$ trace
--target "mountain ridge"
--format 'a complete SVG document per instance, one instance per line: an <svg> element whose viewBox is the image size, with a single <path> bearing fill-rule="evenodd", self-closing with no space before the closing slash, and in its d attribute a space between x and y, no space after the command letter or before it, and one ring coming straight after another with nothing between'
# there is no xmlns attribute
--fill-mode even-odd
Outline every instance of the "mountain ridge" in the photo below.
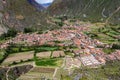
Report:
<svg viewBox="0 0 120 80"><path fill-rule="evenodd" d="M36 8L38 9L36 10L40 10L40 11L45 9L42 5L38 3L34 0L27 0L28 2Z"/></svg>
<svg viewBox="0 0 120 80"><path fill-rule="evenodd" d="M54 29L56 26L47 22L49 22L49 17L58 16L62 16L66 15L68 17L77 19L82 21L99 22L103 22L108 24L119 25L120 23L120 0L115 0L117 1L111 0L56 0L46 9L42 11L37 10L35 7L36 5L41 7L41 10L44 8L42 7L35 2L32 3L32 6L28 1L28 0L4 0L6 1L5 4L1 1L0 6L0 10L3 15L2 20L2 21L7 27L14 28L20 31L22 31L27 27L32 27L38 30L40 29L43 30L50 29ZM33 1L34 0L29 0L31 1ZM59 27L58 25L57 27Z"/></svg>
<svg viewBox="0 0 120 80"><path fill-rule="evenodd" d="M79 18L81 20L85 21L100 22L106 22L104 21L108 20L107 22L111 24L120 24L119 21L120 23L120 9L118 10L117 9L120 7L120 0L115 0L117 1L111 0L73 0L75 1L71 0L55 0L55 3L54 1L53 5L50 6L48 10L50 11L51 15L65 15ZM111 14L114 13L114 11L116 11L117 10L117 12L114 14L113 15ZM111 18L111 15L113 16Z"/></svg>
<svg viewBox="0 0 120 80"><path fill-rule="evenodd" d="M32 5L27 1L29 0L5 0L6 4L3 3L2 0L1 1L2 6L1 4L0 7L2 7L3 9L1 11L3 15L2 20L4 24L10 28L13 28L19 31L23 31L25 27L26 28L33 28L37 30L44 30L48 29L55 28L53 24L53 28L51 25L52 24L47 23L48 17L50 15L46 14L46 12L45 11L41 9L43 11L37 10L37 7L36 9L34 5L33 7L33 2ZM4 8L3 7L4 5Z"/></svg>
<svg viewBox="0 0 120 80"><path fill-rule="evenodd" d="M51 2L49 3L42 4L45 8L49 7L52 3Z"/></svg>

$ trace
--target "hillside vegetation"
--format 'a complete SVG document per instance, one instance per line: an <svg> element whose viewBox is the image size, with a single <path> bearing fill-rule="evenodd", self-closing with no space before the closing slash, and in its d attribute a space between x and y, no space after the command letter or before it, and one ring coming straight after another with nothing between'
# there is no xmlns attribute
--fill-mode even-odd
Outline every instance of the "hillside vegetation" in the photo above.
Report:
<svg viewBox="0 0 120 80"><path fill-rule="evenodd" d="M48 29L55 28L54 26L56 25L52 25L47 22L49 19L49 15L45 13L45 11L40 12L42 11L40 11L35 7L36 5L35 6L31 4L26 0L7 0L7 2L8 3L4 4L4 10L1 11L5 12L2 14L5 14L6 17L3 19L5 24L10 27L13 27L18 30L23 31L25 27L26 28L31 27L37 30L44 30ZM0 6L2 6L1 4Z"/></svg>
<svg viewBox="0 0 120 80"><path fill-rule="evenodd" d="M2 21L4 21L1 23L8 27L13 27L18 30L23 31L25 27L26 28L31 27L37 30L49 30L61 27L58 25L57 24L60 24L61 26L61 23L56 23L51 20L53 18L52 16L56 17L63 16L67 16L69 18L73 18L78 19L83 21L100 22L104 22L112 24L120 24L120 0L115 0L117 1L111 0L55 0L51 6L48 9L41 12L42 11L36 10L38 9L34 7L37 5L34 6L30 4L27 0L6 0L6 4L0 4L0 13L1 11L4 16L5 14L5 16Z"/></svg>
<svg viewBox="0 0 120 80"><path fill-rule="evenodd" d="M48 9L52 15L58 15L56 16L62 15L66 15L70 17L75 17L80 19L81 20L86 20L84 21L88 20L87 21L89 20L93 22L97 22L99 21L104 22L106 21L107 23L116 24L120 24L119 21L120 23L120 0L55 0L55 1L52 6L51 5L49 9Z"/></svg>

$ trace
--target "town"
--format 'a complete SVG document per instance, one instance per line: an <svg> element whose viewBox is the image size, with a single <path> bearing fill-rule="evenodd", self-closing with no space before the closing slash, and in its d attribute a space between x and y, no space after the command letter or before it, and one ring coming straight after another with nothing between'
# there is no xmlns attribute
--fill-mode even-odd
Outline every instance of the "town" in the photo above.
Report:
<svg viewBox="0 0 120 80"><path fill-rule="evenodd" d="M58 46L62 48L63 49L53 50L41 51L37 53L36 52L36 57L40 59L41 60L48 59L48 61L54 59L52 60L57 59L59 63L63 63L60 65L59 65L53 70L50 68L46 68L46 70L48 69L52 70L52 75L50 71L50 73L52 77L52 79L54 79L58 80L58 78L56 78L57 72L59 72L59 69L63 68L63 69L68 71L70 75L70 73L73 68L79 68L82 66L88 67L91 68L96 68L102 65L105 65L107 61L120 60L120 50L116 50L112 53L110 54L106 54L103 50L106 46L109 47L111 47L110 46L95 39L92 39L85 34L84 33L88 28L87 26L83 25L75 26L77 25L73 25L69 26L63 26L61 29L57 30L50 31L46 31L41 34L36 33L38 32L32 33L25 33L27 34L22 33L18 33L16 37L6 41L5 43L1 43L0 46L1 49L5 49L11 45L12 44L14 45L19 44L23 46L29 46L29 47L38 45L36 46L48 45L54 47L54 46ZM34 51L29 52L29 51L27 52L19 53L15 54L11 54L5 59L1 65L3 66L1 67L12 65L16 63L27 61L29 61L35 56ZM36 67L33 69L33 73L35 68L35 72L37 67L38 70L40 68L36 66L38 63L41 67L42 66L42 62L38 62L40 61L36 62L28 63L27 64L35 66ZM29 75L29 73L22 76L19 78L22 79ZM98 46L104 46L103 48L99 48ZM43 75L48 78L51 78L51 77ZM43 65L47 65L45 62ZM31 76L35 76L34 74ZM38 72L37 70L36 74ZM42 74L41 76L43 76ZM67 48L64 48L65 47ZM60 58L62 59L59 59ZM41 68L40 69L41 71Z"/></svg>
<svg viewBox="0 0 120 80"><path fill-rule="evenodd" d="M25 34L21 33L19 33L16 37L12 39L7 41L7 42L0 44L0 48L3 49L1 48L6 48L8 47L10 43L15 44L24 44L28 46L39 45L43 45L45 44L55 46L53 45L62 46L75 46L78 48L76 49L68 49L74 54L72 55L76 55L80 57L78 58L79 57L75 58L79 60L86 66L91 65L89 66L94 65L105 64L106 60L113 60L117 59L120 60L120 50L117 50L113 53L109 55L106 55L102 50L102 48L97 48L97 45L105 45L105 44L95 39L96 40L94 40L90 38L86 35L83 33L86 29L87 31L87 27L81 26L63 26L65 27L61 27L63 28L59 30L48 31L42 34L32 33L33 34L29 33ZM75 63L73 62L73 64L77 64Z"/></svg>

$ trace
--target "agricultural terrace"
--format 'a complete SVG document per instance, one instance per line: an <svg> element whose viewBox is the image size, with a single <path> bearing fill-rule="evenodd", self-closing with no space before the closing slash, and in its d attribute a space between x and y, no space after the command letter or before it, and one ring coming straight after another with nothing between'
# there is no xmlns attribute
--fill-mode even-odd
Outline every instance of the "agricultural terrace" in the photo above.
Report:
<svg viewBox="0 0 120 80"><path fill-rule="evenodd" d="M39 67L35 67L35 68L31 70L31 72L35 72L46 73L54 73L55 69L53 68L47 68Z"/></svg>
<svg viewBox="0 0 120 80"><path fill-rule="evenodd" d="M4 58L5 52L2 50L0 50L0 61Z"/></svg>
<svg viewBox="0 0 120 80"><path fill-rule="evenodd" d="M51 54L51 51L47 52L41 52L36 54L36 57L41 58L50 58Z"/></svg>
<svg viewBox="0 0 120 80"><path fill-rule="evenodd" d="M35 60L35 64L38 66L53 67L60 67L62 65L63 61L63 59L61 58L52 58L40 59L36 58Z"/></svg>
<svg viewBox="0 0 120 80"><path fill-rule="evenodd" d="M54 51L52 54L52 58L62 57L66 56L65 55L64 51Z"/></svg>
<svg viewBox="0 0 120 80"><path fill-rule="evenodd" d="M34 53L34 51L29 51L31 52L24 52L11 54L3 61L2 65L10 64L14 62L27 61L25 60L33 59Z"/></svg>
<svg viewBox="0 0 120 80"><path fill-rule="evenodd" d="M120 80L120 61L116 61L118 60L114 61L109 61L105 64L107 65L104 65L96 69L97 68L93 68L83 67L80 69L75 69L71 75L69 77L70 79L68 80L73 80L73 78L76 80L75 77L77 75L82 75L82 76L78 78L81 80L109 80L107 79L116 80ZM63 80L67 80L69 79L65 79Z"/></svg>
<svg viewBox="0 0 120 80"><path fill-rule="evenodd" d="M18 80L29 80L27 79L32 80L39 80L43 78L50 79L51 80L53 77L53 73L54 75L55 69L53 68L46 68L40 67L36 67L34 68L29 72L21 76Z"/></svg>
<svg viewBox="0 0 120 80"><path fill-rule="evenodd" d="M62 77L68 75L69 73L70 72L66 69L61 68L57 69L57 71L55 75L54 74L54 78L56 78L58 80L70 80L68 79L62 79Z"/></svg>
<svg viewBox="0 0 120 80"><path fill-rule="evenodd" d="M84 32L88 34L86 35L89 35L91 38L100 40L101 42L111 44L119 44L120 42L119 38L120 32L119 30L120 26L107 26L101 25L103 26L99 27L95 25L90 27L91 29L92 30L88 32Z"/></svg>
<svg viewBox="0 0 120 80"><path fill-rule="evenodd" d="M50 57L55 58L64 57L65 55L64 51L48 51L46 52L42 52L36 53L36 57L41 58L52 58Z"/></svg>
<svg viewBox="0 0 120 80"><path fill-rule="evenodd" d="M36 53L40 52L51 51L60 50L60 47L58 46L54 46L45 45L37 47L36 46L35 51Z"/></svg>

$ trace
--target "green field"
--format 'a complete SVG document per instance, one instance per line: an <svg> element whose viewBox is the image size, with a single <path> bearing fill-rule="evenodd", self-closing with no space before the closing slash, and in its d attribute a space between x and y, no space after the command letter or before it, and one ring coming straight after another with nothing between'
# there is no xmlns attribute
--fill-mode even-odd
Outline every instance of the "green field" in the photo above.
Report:
<svg viewBox="0 0 120 80"><path fill-rule="evenodd" d="M45 46L36 48L35 52L36 51L37 52L50 51L58 50L60 48L58 47L50 47L52 46L48 47L43 47Z"/></svg>
<svg viewBox="0 0 120 80"><path fill-rule="evenodd" d="M115 52L115 49L105 48L102 50L107 54L112 54L110 53Z"/></svg>
<svg viewBox="0 0 120 80"><path fill-rule="evenodd" d="M0 50L0 61L2 61L4 59L5 55L5 51L4 50Z"/></svg>
<svg viewBox="0 0 120 80"><path fill-rule="evenodd" d="M34 50L34 46L28 47L30 46L24 46L17 44L13 44L9 46L6 50L7 53L9 54L22 52L33 51Z"/></svg>
<svg viewBox="0 0 120 80"><path fill-rule="evenodd" d="M65 51L65 54L70 56L73 57L74 57L74 53L73 53L69 51Z"/></svg>
<svg viewBox="0 0 120 80"><path fill-rule="evenodd" d="M101 25L95 25L90 27L91 29L91 31L87 32L84 33L88 35L91 37L91 38L100 40L101 42L111 44L119 44L120 42L120 37L119 39L120 31L120 26L119 25L117 26L111 26L107 25L109 26L102 25L102 27L97 27Z"/></svg>
<svg viewBox="0 0 120 80"><path fill-rule="evenodd" d="M39 52L50 51L54 51L63 49L63 47L57 46L45 45L41 45L43 46L36 46L35 48L35 52Z"/></svg>
<svg viewBox="0 0 120 80"><path fill-rule="evenodd" d="M35 60L35 64L38 66L43 66L50 67L48 66L53 67L60 67L61 66L63 61L61 60L63 59L57 58L49 58L47 59L37 59Z"/></svg>
<svg viewBox="0 0 120 80"><path fill-rule="evenodd" d="M0 60L4 58L4 53L2 52L0 52Z"/></svg>

